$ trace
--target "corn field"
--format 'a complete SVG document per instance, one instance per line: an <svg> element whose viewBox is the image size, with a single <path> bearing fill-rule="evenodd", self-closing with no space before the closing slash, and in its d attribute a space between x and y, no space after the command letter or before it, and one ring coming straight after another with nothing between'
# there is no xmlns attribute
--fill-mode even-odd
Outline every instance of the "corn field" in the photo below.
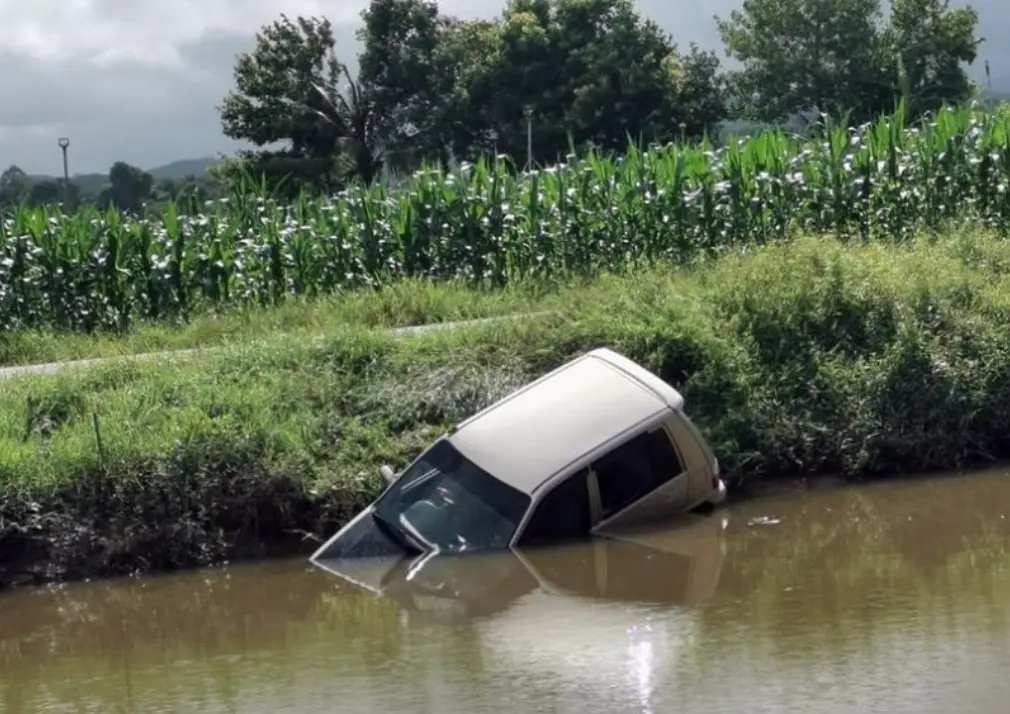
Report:
<svg viewBox="0 0 1010 714"><path fill-rule="evenodd" d="M183 319L194 312L227 305L271 305L293 294L308 296L387 283L405 277L460 278L495 287L517 280L583 275L659 261L681 261L739 246L783 239L798 231L837 233L842 238L904 240L920 229L941 228L953 218L1010 233L1010 116L963 106L944 110L928 123L908 128L901 111L858 129L827 125L815 139L768 131L724 147L671 145L609 159L590 153L549 169L520 175L496 161L480 162L451 174L420 172L396 190L363 186L326 200L300 200L288 206L257 195L240 195L208 205L204 214L183 216L171 205L156 219L136 219L91 208L68 215L42 210L20 209L0 226L0 330L45 326L72 330L124 329L137 320Z"/></svg>

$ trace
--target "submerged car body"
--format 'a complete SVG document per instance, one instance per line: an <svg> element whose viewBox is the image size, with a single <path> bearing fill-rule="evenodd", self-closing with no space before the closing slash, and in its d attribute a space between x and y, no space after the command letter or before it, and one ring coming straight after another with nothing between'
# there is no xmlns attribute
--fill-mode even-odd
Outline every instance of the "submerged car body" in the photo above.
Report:
<svg viewBox="0 0 1010 714"><path fill-rule="evenodd" d="M415 552L465 553L498 550L574 540L617 527L636 526L725 500L725 491L716 457L683 410L684 399L675 389L636 363L609 349L599 348L576 358L460 423L426 450L398 476L386 467L382 472L389 484L381 496L315 552L313 561Z"/></svg>
<svg viewBox="0 0 1010 714"><path fill-rule="evenodd" d="M559 622L558 613L571 612L577 602L602 604L699 605L712 598L719 582L726 551L727 514L704 516L689 514L678 517L670 527L657 530L627 529L583 542L549 548L518 549L476 557L455 557L429 553L411 557L401 554L378 557L319 561L320 568L359 588L394 600L404 611L425 620L449 620L497 615L537 601L541 620Z"/></svg>

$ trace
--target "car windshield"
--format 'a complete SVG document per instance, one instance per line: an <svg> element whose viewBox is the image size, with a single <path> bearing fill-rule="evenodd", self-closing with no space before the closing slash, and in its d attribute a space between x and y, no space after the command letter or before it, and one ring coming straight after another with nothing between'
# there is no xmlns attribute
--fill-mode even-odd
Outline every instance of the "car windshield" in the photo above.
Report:
<svg viewBox="0 0 1010 714"><path fill-rule="evenodd" d="M375 504L377 515L382 519L401 528L416 539L421 538L434 549L445 552L457 552L501 549L507 547L530 502L529 496L511 487L481 469L462 455L448 440L442 439L431 446L386 492Z"/></svg>

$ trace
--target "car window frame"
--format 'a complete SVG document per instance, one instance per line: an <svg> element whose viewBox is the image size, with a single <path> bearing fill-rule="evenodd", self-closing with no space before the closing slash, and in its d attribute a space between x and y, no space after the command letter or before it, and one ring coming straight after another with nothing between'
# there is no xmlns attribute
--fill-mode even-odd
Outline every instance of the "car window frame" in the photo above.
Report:
<svg viewBox="0 0 1010 714"><path fill-rule="evenodd" d="M377 498L373 500L369 510L384 516L385 501L391 497L390 493L397 489L402 492L417 487L416 482L421 481L430 475L431 470L422 474L415 480L415 484L403 486L408 473L428 457L442 445L446 445L480 474L492 482L496 482L504 489L522 497L525 502L525 510L516 522L511 535L502 548L506 550L510 547L528 515L534 501L533 496L518 489L503 481L493 474L471 460L456 447L448 436L444 435L436 439L404 468L394 481L386 486ZM396 510L397 517L393 522L414 540L419 540L418 547L423 551L442 551L439 545L428 540L427 536L421 533L410 524L402 522L403 510ZM476 500L504 520L509 520L498 508L495 501L489 501L463 486L464 490L469 490Z"/></svg>
<svg viewBox="0 0 1010 714"><path fill-rule="evenodd" d="M576 472L586 469L590 469L590 495L593 505L593 529L600 525L598 492L595 477L592 473L592 464L624 443L644 432L651 431L664 426L674 410L668 406L659 410L654 414L630 425L617 435L592 447L579 458L557 472L547 479L531 493L531 503L510 544L514 552L518 552L518 544L530 522L535 508L557 485ZM678 447L678 457L683 461L683 457Z"/></svg>
<svg viewBox="0 0 1010 714"><path fill-rule="evenodd" d="M600 500L597 506L599 516L593 529L604 528L610 523L618 519L627 511L634 508L653 494L672 483L676 478L687 477L690 484L691 473L689 465L684 453L674 434L670 430L667 419L657 424L648 425L632 434L618 443L613 444L610 448L594 457L589 465L591 478L595 483L595 489L591 487L591 493L595 492ZM661 431L674 452L681 470L673 474L653 488L626 504L616 511L604 517L603 512L604 507L602 491L599 484L599 479L596 465L610 456L616 451L626 446L637 439L656 433Z"/></svg>
<svg viewBox="0 0 1010 714"><path fill-rule="evenodd" d="M581 475L585 480L585 485L588 496L589 520L589 528L584 536L589 537L597 523L597 503L594 499L594 484L590 467L585 465L573 469L559 479L550 483L549 487L536 496L532 501L525 517L513 537L511 545L513 549L542 547L548 544L530 544L523 543L540 510L548 500L562 488ZM564 542L559 540L554 542L559 543Z"/></svg>

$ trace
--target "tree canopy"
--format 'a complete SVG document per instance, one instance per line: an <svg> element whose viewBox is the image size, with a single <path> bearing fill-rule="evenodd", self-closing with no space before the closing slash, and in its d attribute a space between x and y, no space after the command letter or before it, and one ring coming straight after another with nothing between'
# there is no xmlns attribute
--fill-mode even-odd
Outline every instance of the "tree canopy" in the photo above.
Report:
<svg viewBox="0 0 1010 714"><path fill-rule="evenodd" d="M145 171L118 161L106 177L89 175L87 184L28 176L15 165L0 174L0 206L88 201L134 213L170 199L198 203L222 194L239 180L267 181L274 192L335 191L354 181L373 182L387 171L410 171L424 162L468 161L490 154L509 156L517 168L526 165L528 147L536 164L547 165L564 159L573 147L623 152L629 141L645 143L695 140L718 129L726 118L776 122L813 111L859 123L891 109L904 98L908 119L969 98L977 91L966 70L976 60L978 15L971 6L951 7L949 0L885 0L743 0L739 9L716 21L727 54L740 68L725 72L716 53L681 44L636 11L632 0L507 0L497 18L465 20L443 14L433 0L370 0L358 32L361 50L355 59L337 44L330 21L323 17L281 17L260 29L250 50L236 58L233 87L218 106L225 135L255 147L221 163L209 175L156 183Z"/></svg>
<svg viewBox="0 0 1010 714"><path fill-rule="evenodd" d="M726 117L723 83L716 54L692 47L683 52L656 24L639 16L630 0L510 0L499 17L491 21L467 20L444 16L430 0L374 0L364 12L357 77L353 79L339 58L329 21L317 18L282 18L258 33L254 50L237 58L234 89L220 107L226 135L263 147L283 140L288 157L304 160L341 156L359 179L374 179L380 162L408 166L421 160L471 159L490 151L511 156L518 166L526 162L527 117L536 124L532 148L535 162L553 162L566 155L572 143L620 151L630 140L663 141L685 134L697 137ZM250 156L258 161L273 155L265 148Z"/></svg>
<svg viewBox="0 0 1010 714"><path fill-rule="evenodd" d="M880 0L747 0L726 19L715 18L728 55L742 63L742 69L728 75L739 112L746 117L764 121L779 121L793 113L816 110L836 117L848 113L856 120L863 120L893 108L897 98L905 97L910 117L970 98L974 90L965 70L975 59L977 14L971 6L951 9L948 0L891 0L889 16L885 21Z"/></svg>

